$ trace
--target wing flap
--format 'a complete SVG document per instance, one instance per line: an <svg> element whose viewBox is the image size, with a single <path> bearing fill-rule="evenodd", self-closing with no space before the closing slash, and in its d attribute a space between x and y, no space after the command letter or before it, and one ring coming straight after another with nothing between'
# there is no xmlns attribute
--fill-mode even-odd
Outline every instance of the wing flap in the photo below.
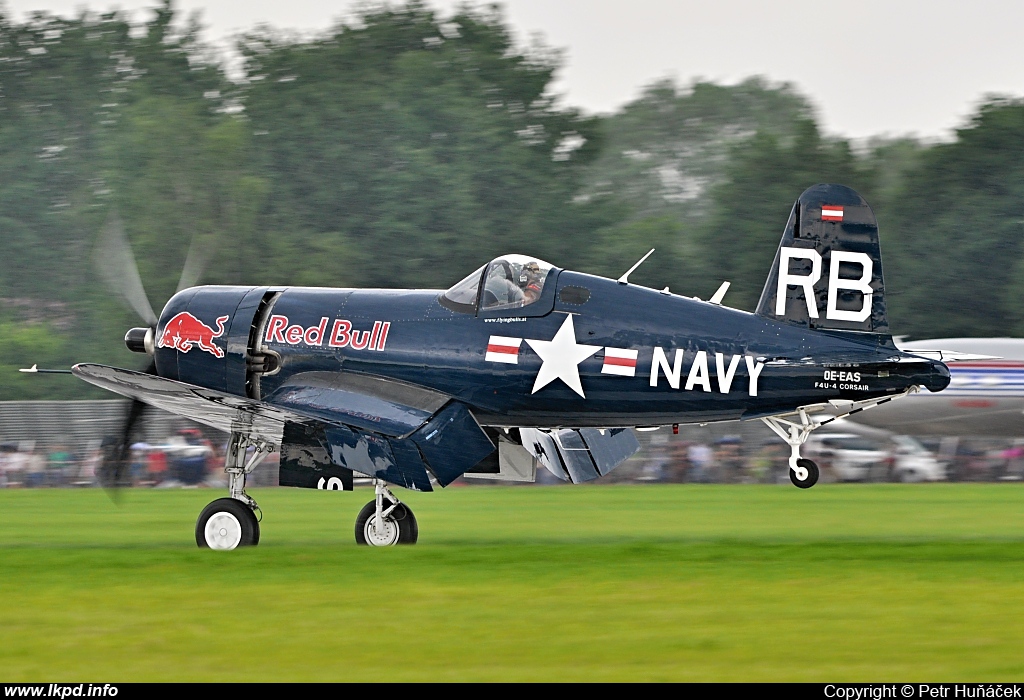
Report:
<svg viewBox="0 0 1024 700"><path fill-rule="evenodd" d="M330 427L325 431L331 457L335 464L412 489L423 491L432 491L431 477L442 486L446 486L493 452L496 448L465 405L452 401L408 438L388 438L345 427Z"/></svg>
<svg viewBox="0 0 1024 700"><path fill-rule="evenodd" d="M439 483L445 487L497 449L466 406L453 401L412 435L411 439L419 449Z"/></svg>
<svg viewBox="0 0 1024 700"><path fill-rule="evenodd" d="M325 490L353 490L353 472L346 467L336 465L324 447L326 440L323 425L310 426L287 422L284 427L280 456L279 485L302 488L313 488Z"/></svg>
<svg viewBox="0 0 1024 700"><path fill-rule="evenodd" d="M593 480L608 473L641 448L631 428L599 429L563 429L553 430L520 428L519 432L523 447L553 474L560 479L579 483Z"/></svg>
<svg viewBox="0 0 1024 700"><path fill-rule="evenodd" d="M602 476L608 473L642 448L633 432L630 428L600 429L586 428L579 431L589 450L596 467Z"/></svg>
<svg viewBox="0 0 1024 700"><path fill-rule="evenodd" d="M414 490L429 491L433 489L423 461L415 447L409 440L392 439L344 426L330 426L325 429L328 451L333 462L340 466Z"/></svg>

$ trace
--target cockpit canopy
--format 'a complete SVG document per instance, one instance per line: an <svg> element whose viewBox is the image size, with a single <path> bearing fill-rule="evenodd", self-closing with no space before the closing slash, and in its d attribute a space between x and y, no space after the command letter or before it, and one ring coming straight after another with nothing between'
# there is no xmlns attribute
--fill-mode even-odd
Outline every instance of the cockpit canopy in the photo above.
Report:
<svg viewBox="0 0 1024 700"><path fill-rule="evenodd" d="M540 298L553 266L549 263L527 256L513 254L499 257L475 271L453 286L442 295L440 300L443 305L454 310L467 313L522 308L534 303Z"/></svg>

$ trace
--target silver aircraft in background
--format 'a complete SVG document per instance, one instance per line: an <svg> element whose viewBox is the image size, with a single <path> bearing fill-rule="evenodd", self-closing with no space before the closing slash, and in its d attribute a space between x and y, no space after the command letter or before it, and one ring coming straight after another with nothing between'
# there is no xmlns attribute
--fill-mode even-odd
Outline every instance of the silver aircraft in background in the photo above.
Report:
<svg viewBox="0 0 1024 700"><path fill-rule="evenodd" d="M848 420L902 434L926 436L1024 438L1024 338L946 338L897 343L901 350L938 359L943 357L952 374L949 386L942 393L920 392L909 396L898 404L890 403L851 415Z"/></svg>

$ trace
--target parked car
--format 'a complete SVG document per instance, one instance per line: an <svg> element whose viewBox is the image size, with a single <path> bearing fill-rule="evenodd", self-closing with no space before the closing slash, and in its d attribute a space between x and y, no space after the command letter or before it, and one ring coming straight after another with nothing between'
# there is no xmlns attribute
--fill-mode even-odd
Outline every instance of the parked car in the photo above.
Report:
<svg viewBox="0 0 1024 700"><path fill-rule="evenodd" d="M838 481L899 481L908 482L941 480L945 478L945 467L922 444L912 437L892 435L880 430L877 434L867 434L859 429L855 432L832 432L821 430L810 437L805 448L806 455L819 462L821 466L830 468Z"/></svg>
<svg viewBox="0 0 1024 700"><path fill-rule="evenodd" d="M896 447L895 451L894 474L896 480L905 482L928 481L946 480L946 472L944 464L937 459L934 454L925 447L917 440L911 437L898 435L891 438Z"/></svg>

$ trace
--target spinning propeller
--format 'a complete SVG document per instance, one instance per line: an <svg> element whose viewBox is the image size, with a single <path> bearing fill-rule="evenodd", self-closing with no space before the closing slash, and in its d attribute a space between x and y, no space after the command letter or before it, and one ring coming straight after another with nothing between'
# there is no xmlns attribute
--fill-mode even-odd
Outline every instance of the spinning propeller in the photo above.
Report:
<svg viewBox="0 0 1024 700"><path fill-rule="evenodd" d="M155 350L155 337L158 320L143 285L137 263L117 210L112 210L99 235L94 252L93 260L98 272L108 287L140 317L146 327L130 329L125 336L125 342L130 350L148 353L151 359L143 372L153 375L157 374L155 362L152 358ZM129 458L132 435L144 413L146 404L136 399L131 399L119 436L104 447L104 461L96 473L100 483L116 502L120 487L130 485ZM198 245L199 236L197 232L192 238L177 286L177 292L195 285L210 259L212 247Z"/></svg>

